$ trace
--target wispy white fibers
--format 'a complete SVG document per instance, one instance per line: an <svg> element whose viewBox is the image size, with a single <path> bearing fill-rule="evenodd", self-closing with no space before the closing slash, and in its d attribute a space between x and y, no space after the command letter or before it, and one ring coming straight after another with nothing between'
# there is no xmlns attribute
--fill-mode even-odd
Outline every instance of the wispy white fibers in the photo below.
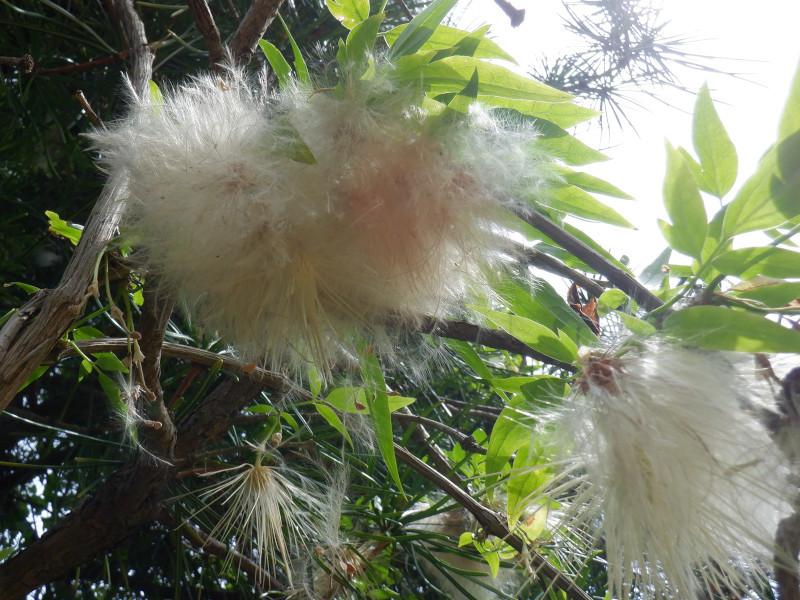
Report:
<svg viewBox="0 0 800 600"><path fill-rule="evenodd" d="M757 378L748 357L704 351L651 341L630 344L622 356L588 357L574 393L558 418L564 444L572 447L569 476L575 476L575 495L569 507L564 526L603 542L609 566L609 583L611 598L679 598L685 600L721 593L735 597L746 595L752 586L763 586L773 558L775 528L784 506L781 497L786 488L780 457L758 415L774 402L766 385Z"/></svg>
<svg viewBox="0 0 800 600"><path fill-rule="evenodd" d="M336 87L296 85L290 90L269 91L263 79L255 81L233 69L225 79L206 74L164 93L163 103L134 97L128 117L91 136L103 167L111 174L127 174L129 194L126 224L149 269L174 288L207 330L217 331L245 356L301 365L310 359L325 371L342 348L349 350L354 337L380 338L386 323L410 322L421 315L444 316L472 293L487 293L483 271L499 258L505 248L491 227L506 220L505 208L519 191L529 195L541 182L544 162L530 146L536 135L532 129L507 123L476 107L456 121L426 113L421 92L392 84L392 66L376 59L378 74L368 80L350 80Z"/></svg>

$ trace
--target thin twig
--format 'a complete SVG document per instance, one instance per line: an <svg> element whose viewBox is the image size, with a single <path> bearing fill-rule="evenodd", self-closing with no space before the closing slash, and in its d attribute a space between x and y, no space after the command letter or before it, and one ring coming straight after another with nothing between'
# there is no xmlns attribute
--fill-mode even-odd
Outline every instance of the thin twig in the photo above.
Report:
<svg viewBox="0 0 800 600"><path fill-rule="evenodd" d="M219 64L224 55L224 49L221 41L220 34L206 0L188 0L190 10L195 22L196 27L204 39L205 44L209 51L209 67L213 70L219 69Z"/></svg>
<svg viewBox="0 0 800 600"><path fill-rule="evenodd" d="M530 248L520 248L519 252L522 258L529 264L540 268L551 273L562 276L577 284L594 297L599 297L605 290L603 285L581 273L569 267L554 257L537 250Z"/></svg>
<svg viewBox="0 0 800 600"><path fill-rule="evenodd" d="M414 17L410 10L404 1L405 0L395 0L395 1L400 8L401 10L404 14L409 20L413 20Z"/></svg>
<svg viewBox="0 0 800 600"><path fill-rule="evenodd" d="M631 274L611 263L607 259L584 243L536 211L517 212L518 217L543 233L548 237L601 274L640 305L647 310L654 310L664 303L634 278Z"/></svg>
<svg viewBox="0 0 800 600"><path fill-rule="evenodd" d="M82 108L93 125L98 128L104 128L103 122L91 107L82 90L75 90L74 96Z"/></svg>
<svg viewBox="0 0 800 600"><path fill-rule="evenodd" d="M396 420L416 423L423 425L432 429L436 429L445 433L459 443L464 451L479 454L487 455L487 449L477 443L474 437L438 421L410 413L398 412L392 412L392 418Z"/></svg>
<svg viewBox="0 0 800 600"><path fill-rule="evenodd" d="M37 70L37 75L46 75L67 73L115 63L127 59L130 53L125 50L120 53L102 58L90 60L86 62L76 64L72 64L60 67L55 67L47 69L41 69Z"/></svg>
<svg viewBox="0 0 800 600"><path fill-rule="evenodd" d="M0 56L0 65L16 66L22 73L31 73L35 66L34 60L32 56L28 54L26 54L20 57L12 57Z"/></svg>
<svg viewBox="0 0 800 600"><path fill-rule="evenodd" d="M201 530L197 525L184 522L179 528L181 533L191 544L212 556L223 559L229 559L243 572L251 576L260 586L272 591L286 591L285 586L278 581L251 559L241 553L230 548L224 543ZM171 521L166 521L165 525L170 526Z"/></svg>
<svg viewBox="0 0 800 600"><path fill-rule="evenodd" d="M311 401L310 393L296 387L286 378L279 374L259 367L251 368L252 365L238 359L197 348L169 342L164 342L161 351L163 356L181 359L200 364L211 366L221 363L223 369L234 374L251 379L265 387L280 390L287 390L291 389L293 394L304 401ZM89 354L105 352L123 352L127 350L127 338L100 338L75 341L75 346L83 352ZM60 349L47 358L49 362L54 362L76 354L76 350L70 347Z"/></svg>
<svg viewBox="0 0 800 600"><path fill-rule="evenodd" d="M534 569L552 581L553 585L564 592L574 600L592 600L589 596L567 576L551 564L540 554L531 548L518 536L509 531L504 516L484 506L446 477L399 445L395 443L394 446L396 458L433 483L472 514L481 525L486 533L498 537L507 543L524 556L528 557Z"/></svg>
<svg viewBox="0 0 800 600"><path fill-rule="evenodd" d="M523 355L570 372L576 372L577 368L570 364L552 358L532 348L501 330L491 329L463 321L442 321L429 317L423 317L420 321L419 331L440 337L470 342L500 350L506 350L515 354Z"/></svg>

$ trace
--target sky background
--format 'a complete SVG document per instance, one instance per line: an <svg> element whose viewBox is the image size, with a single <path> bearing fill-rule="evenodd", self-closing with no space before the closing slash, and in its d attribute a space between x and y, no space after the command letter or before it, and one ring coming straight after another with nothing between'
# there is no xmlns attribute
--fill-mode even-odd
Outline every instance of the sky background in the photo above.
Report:
<svg viewBox="0 0 800 600"><path fill-rule="evenodd" d="M681 85L696 91L707 80L716 107L739 155L739 175L733 190L725 199L732 199L737 189L755 169L758 159L776 138L778 123L800 55L800 0L653 0L668 23L665 35L688 38L684 51L709 57L707 64L722 71L739 73L736 77L675 67ZM579 127L572 133L589 145L600 149L612 159L583 169L614 184L636 198L635 202L599 197L614 207L639 229L629 232L607 226L585 225L586 230L617 256L624 254L630 256L630 267L637 273L651 262L666 245L656 224L657 217L667 218L662 202L662 187L665 168L665 141L691 149L691 114L695 99L693 94L665 88L655 91L661 101L641 93L633 96L643 107L626 106L626 115L636 128L614 126L602 132L598 127ZM526 19L520 27L512 30L507 16L490 0L473 0L459 18L458 25L469 30L486 23L492 24L490 35L500 46L516 58L524 72L542 56L554 57L580 49L582 40L564 29L562 17L564 12L561 0L511 0L516 7L526 9ZM706 208L711 215L719 206L719 200L710 199Z"/></svg>

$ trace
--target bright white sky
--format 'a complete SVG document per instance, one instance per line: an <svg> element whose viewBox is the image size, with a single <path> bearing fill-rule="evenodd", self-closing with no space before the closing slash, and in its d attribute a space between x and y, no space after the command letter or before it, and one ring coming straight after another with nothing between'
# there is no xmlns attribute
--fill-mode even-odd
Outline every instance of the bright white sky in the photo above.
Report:
<svg viewBox="0 0 800 600"><path fill-rule="evenodd" d="M759 157L775 139L778 122L800 54L800 0L653 0L669 23L665 33L691 39L684 51L714 57L708 64L720 70L740 73L743 79L688 70L677 71L681 84L695 91L707 80L718 112L739 154L739 173L734 192L754 170ZM691 149L691 113L694 102L693 95L663 89L663 97L670 107L640 93L637 98L647 109L628 108L627 115L638 131L638 136L628 126L622 130L616 127L602 135L598 130L579 129L574 133L589 145L603 150L613 160L584 169L611 182L636 198L636 203L603 198L637 227L639 231L589 227L589 232L616 255L627 254L636 273L649 264L666 245L656 225L656 217L666 218L661 196L665 164L664 140ZM543 55L554 57L578 48L581 40L562 28L562 0L511 0L514 5L527 11L525 22L518 29L511 29L507 18L492 0L473 0L458 24L470 30L484 23L492 23L491 36L523 66Z"/></svg>

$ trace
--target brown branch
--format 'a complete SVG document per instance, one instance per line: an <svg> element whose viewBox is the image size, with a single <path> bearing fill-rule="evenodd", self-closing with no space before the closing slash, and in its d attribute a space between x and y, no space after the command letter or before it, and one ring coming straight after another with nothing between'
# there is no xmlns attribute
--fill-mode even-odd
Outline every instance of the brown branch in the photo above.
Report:
<svg viewBox="0 0 800 600"><path fill-rule="evenodd" d="M548 272L562 276L577 284L588 292L594 297L599 297L606 289L596 281L577 271L569 267L554 257L537 250L529 248L520 248L518 251L524 261L533 266L538 267Z"/></svg>
<svg viewBox="0 0 800 600"><path fill-rule="evenodd" d="M220 363L223 369L238 376L252 380L262 386L277 390L284 390L292 389L292 394L298 394L303 401L310 400L310 394L300 389L295 389L289 380L277 373L258 367L254 368L244 361L228 356L222 355L209 351L184 345L168 342L163 342L161 349L162 356L181 359L202 365L213 366ZM84 353L90 354L106 352L126 352L128 342L126 338L100 338L75 341L74 345ZM53 363L64 358L77 355L77 351L71 346L56 349L44 362Z"/></svg>
<svg viewBox="0 0 800 600"><path fill-rule="evenodd" d="M138 530L143 523L151 520L159 509L159 501L171 476L171 467L143 455L113 474L92 497L85 501L37 540L0 565L0 588L3 600L19 600L37 588L88 562L98 555L110 550Z"/></svg>
<svg viewBox="0 0 800 600"><path fill-rule="evenodd" d="M410 413L400 412L393 412L391 416L393 419L404 422L416 423L429 428L438 430L443 432L460 444L464 451L483 455L487 454L487 449L477 443L473 436L462 432L441 422L430 419Z"/></svg>
<svg viewBox="0 0 800 600"><path fill-rule="evenodd" d="M526 11L523 9L518 9L511 4L508 0L495 0L495 2L509 18L511 26L515 28L521 25L524 20Z"/></svg>
<svg viewBox="0 0 800 600"><path fill-rule="evenodd" d="M411 20L415 17L414 16L409 9L404 0L395 0L398 5L405 16L410 20Z"/></svg>
<svg viewBox="0 0 800 600"><path fill-rule="evenodd" d="M165 405L161 383L161 356L165 332L174 304L174 298L160 293L158 285L151 285L144 290L144 304L139 326L141 337L139 344L144 357L142 364L142 372L147 398L146 402L148 417L160 423L161 427L148 429L144 432L148 440L147 450L167 461L171 461L176 437L176 431L170 415Z"/></svg>
<svg viewBox="0 0 800 600"><path fill-rule="evenodd" d="M20 57L12 57L0 56L0 66L3 65L16 66L22 73L31 73L35 66L34 60L32 56L28 54L26 54Z"/></svg>
<svg viewBox="0 0 800 600"><path fill-rule="evenodd" d="M103 128L104 126L103 122L91 107L82 90L75 90L74 96L82 108L93 125L98 128Z"/></svg>
<svg viewBox="0 0 800 600"><path fill-rule="evenodd" d="M66 73L77 71L119 62L127 58L130 53L126 50L117 54L98 59L91 60L83 63L66 65L67 66L57 67L46 69L37 69L37 75L46 75Z"/></svg>
<svg viewBox="0 0 800 600"><path fill-rule="evenodd" d="M188 0L190 10L195 22L196 27L202 36L209 51L209 65L212 70L217 70L222 59L225 53L221 40L219 30L216 25L212 14L206 0Z"/></svg>
<svg viewBox="0 0 800 600"><path fill-rule="evenodd" d="M126 40L131 64L130 75L133 88L140 96L146 95L148 89L149 81L152 77L152 67L155 56L148 44L144 25L134 7L133 0L111 0L116 16L119 20L123 34Z"/></svg>
<svg viewBox="0 0 800 600"><path fill-rule="evenodd" d="M470 342L500 350L506 350L513 353L523 355L570 372L576 372L577 368L570 364L552 358L531 348L504 331L486 328L464 321L440 321L430 317L423 317L420 321L419 331L437 336Z"/></svg>
<svg viewBox="0 0 800 600"><path fill-rule="evenodd" d="M113 237L120 218L122 207L119 200L122 190L121 178L113 178L108 181L90 217L81 239L57 287L53 290L37 292L5 325L0 332L0 410L4 410L21 388L32 372L42 363L68 329L76 322L83 312L87 299L93 295L88 292L93 279L95 263Z"/></svg>
<svg viewBox="0 0 800 600"><path fill-rule="evenodd" d="M618 288L624 292L646 310L654 310L664 303L626 271L610 263L606 258L536 211L517 212L518 217L540 231L563 248L603 275Z"/></svg>
<svg viewBox="0 0 800 600"><path fill-rule="evenodd" d="M237 64L248 64L250 61L259 41L263 36L278 12L283 0L254 0L233 36L230 47L232 56Z"/></svg>
<svg viewBox="0 0 800 600"><path fill-rule="evenodd" d="M79 243L57 287L49 292L37 293L8 321L0 332L0 412L6 408L31 374L46 358L58 341L82 314L92 286L95 264L114 236L123 208L121 198L124 193L124 182L121 176L112 176L106 184L89 218ZM153 54L147 45L144 27L133 7L132 0L114 0L113 4L125 35L129 43L133 87L140 93L146 90L152 71Z"/></svg>
<svg viewBox="0 0 800 600"><path fill-rule="evenodd" d="M179 525L172 515L163 514L158 520L163 524L173 530L179 529L184 538L197 549L213 557L224 559L230 558L232 562L243 572L251 576L254 581L270 590L277 591L285 591L285 586L275 579L271 575L252 560L239 552L229 548L226 544L208 534L196 525L185 521Z"/></svg>
<svg viewBox="0 0 800 600"><path fill-rule="evenodd" d="M472 514L483 528L486 533L498 537L507 543L524 556L528 557L534 569L539 573L550 579L555 587L565 592L570 599L577 600L592 600L587 594L568 577L551 564L540 554L532 548L520 537L510 532L504 516L482 505L452 481L402 447L395 443L394 446L396 458L433 483Z"/></svg>
<svg viewBox="0 0 800 600"><path fill-rule="evenodd" d="M115 472L98 490L40 538L0 565L0 588L3 600L17 600L23 598L33 590L71 571L113 548L140 529L142 525L157 519L162 513L160 502L168 483L175 475L175 467L142 454ZM240 380L225 379L208 394L192 413L178 424L179 442L176 448L176 457L180 459L220 440L230 426L231 419L261 391L262 385L248 378Z"/></svg>

